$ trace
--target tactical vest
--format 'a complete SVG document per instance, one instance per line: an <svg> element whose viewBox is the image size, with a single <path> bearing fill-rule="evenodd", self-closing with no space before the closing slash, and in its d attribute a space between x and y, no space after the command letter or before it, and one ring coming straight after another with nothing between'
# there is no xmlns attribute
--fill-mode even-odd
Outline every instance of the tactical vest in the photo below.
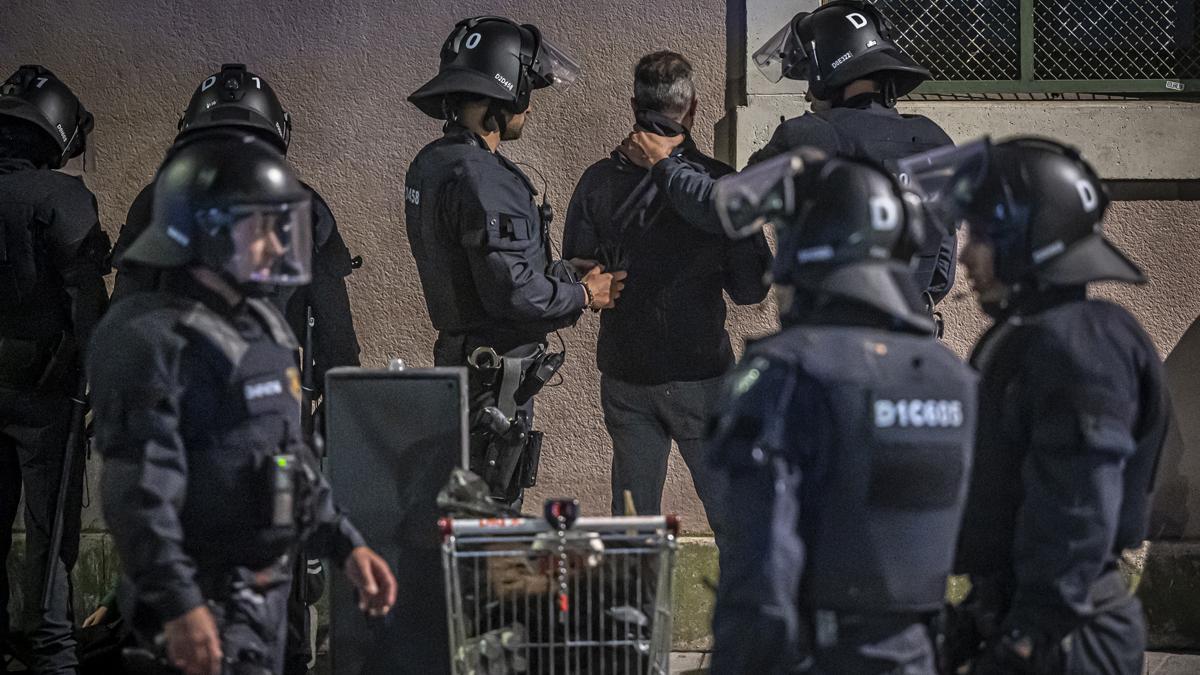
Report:
<svg viewBox="0 0 1200 675"><path fill-rule="evenodd" d="M47 329L39 332L47 334L70 327L65 308L66 298L62 281L49 260L43 233L52 225L47 219L54 203L39 203L39 196L27 193L31 184L36 184L43 172L28 165L28 169L9 173L0 173L0 297L4 298L2 316L29 317L32 322L46 325ZM17 330L6 333L21 333Z"/></svg>
<svg viewBox="0 0 1200 675"><path fill-rule="evenodd" d="M452 129L418 153L405 176L405 216L410 246L416 263L430 320L442 334L474 336L466 345L462 360L477 346L489 346L501 352L542 341L547 333L574 323L575 315L551 319L525 319L497 317L493 308L486 308L477 288L466 248L480 246L491 230L519 242L538 239L540 250L527 263L534 274L548 273L562 279L561 266L551 266L548 214L533 201L537 189L520 168L501 154L488 152L478 137L463 128ZM487 212L488 224L449 220L457 216L444 208L448 189L493 191L491 201L501 204L502 212ZM483 184L474 185L462 180L464 165L479 161L489 174Z"/></svg>
<svg viewBox="0 0 1200 675"><path fill-rule="evenodd" d="M924 119L904 116L897 118L884 118L889 124L871 124L878 115L864 110L859 114L853 114L854 108L837 108L812 113L817 117L827 122L835 137L839 155L870 160L881 164L895 175L898 175L896 160L945 145L948 141L943 132ZM925 239L914 257L914 275L920 289L929 289L937 270L942 242L942 238L930 236ZM957 247L949 253L956 257ZM956 238L956 234L951 232L950 237Z"/></svg>
<svg viewBox="0 0 1200 675"><path fill-rule="evenodd" d="M801 450L803 482L800 525L808 554L801 590L801 604L809 609L848 612L929 612L942 606L966 495L976 415L975 374L952 353L929 337L850 327L801 326L788 331L756 351L791 364L804 377L816 382L829 409L827 442L816 448L805 448L814 439L792 438L786 442Z"/></svg>
<svg viewBox="0 0 1200 675"><path fill-rule="evenodd" d="M300 381L296 355L297 343L279 312L265 300L248 299L248 309L236 321L257 321L262 331L241 329L198 302L180 318L181 330L201 339L189 341L196 350L198 363L185 358L185 364L207 371L184 373L185 388L180 405L180 430L188 456L188 498L183 513L188 549L199 558L249 566L263 566L285 552L298 538L297 528L272 526L272 476L277 456L291 454L298 459L306 453L299 425Z"/></svg>

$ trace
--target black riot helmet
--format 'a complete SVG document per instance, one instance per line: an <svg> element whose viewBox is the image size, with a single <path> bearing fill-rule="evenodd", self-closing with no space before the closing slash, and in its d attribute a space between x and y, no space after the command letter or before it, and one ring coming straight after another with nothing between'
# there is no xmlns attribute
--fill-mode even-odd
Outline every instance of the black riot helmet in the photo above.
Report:
<svg viewBox="0 0 1200 675"><path fill-rule="evenodd" d="M779 244L772 270L773 282L809 299L838 298L871 307L911 330L928 333L934 330L910 270L912 259L933 224L928 222L921 200L881 167L858 159L830 158L810 149L803 149L768 161L718 181L714 193L718 213L730 237L745 237L769 222L776 224Z"/></svg>
<svg viewBox="0 0 1200 675"><path fill-rule="evenodd" d="M51 168L61 168L66 161L83 153L86 148L86 136L93 129L94 119L71 90L49 70L39 65L26 65L21 67L0 86L0 118L11 118L30 124L51 137L59 150L58 158L51 163Z"/></svg>
<svg viewBox="0 0 1200 675"><path fill-rule="evenodd" d="M158 171L154 184L153 213L150 227L134 241L122 259L153 267L171 268L199 264L225 275L230 281L243 287L257 285L300 285L311 279L311 205L310 196L276 148L256 135L233 129L196 135L178 142Z"/></svg>
<svg viewBox="0 0 1200 675"><path fill-rule="evenodd" d="M933 202L946 202L967 221L972 240L982 239L993 246L996 279L1012 289L1027 290L1043 286L1074 286L1102 280L1142 283L1146 280L1141 270L1102 235L1102 221L1110 200L1102 180L1074 148L1044 138L1016 137L993 145L986 139L954 148L941 149L903 160L901 164L917 185L925 187Z"/></svg>
<svg viewBox="0 0 1200 675"><path fill-rule="evenodd" d="M285 153L289 147L291 135L291 119L269 85L263 78L248 71L244 64L225 64L218 73L212 74L199 84L178 123L179 139L194 131L219 127L242 127L259 131Z"/></svg>
<svg viewBox="0 0 1200 675"><path fill-rule="evenodd" d="M775 83L784 78L807 80L810 92L816 99L829 100L836 98L844 87L859 79L874 78L884 80L885 94L889 100L908 94L923 82L931 78L929 71L907 56L893 41L893 25L873 4L857 0L835 0L811 12L798 13L785 27L754 53L753 59L763 75Z"/></svg>
<svg viewBox="0 0 1200 675"><path fill-rule="evenodd" d="M514 114L526 111L532 90L552 86L565 89L578 79L580 69L572 59L544 38L538 28L531 24L518 24L507 18L491 16L482 16L459 21L441 48L439 72L435 77L409 96L409 100L428 116L438 119L447 119L446 97L455 94L490 98L501 102Z"/></svg>

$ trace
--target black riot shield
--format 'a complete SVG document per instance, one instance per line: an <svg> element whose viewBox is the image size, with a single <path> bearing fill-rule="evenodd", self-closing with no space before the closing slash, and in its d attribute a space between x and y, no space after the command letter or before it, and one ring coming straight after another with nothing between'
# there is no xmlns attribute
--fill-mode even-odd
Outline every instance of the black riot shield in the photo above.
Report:
<svg viewBox="0 0 1200 675"><path fill-rule="evenodd" d="M394 371L353 368L331 369L326 378L327 470L335 498L370 544L391 565L399 585L395 609L384 619L369 620L358 609L352 589L342 574L334 574L331 601L331 647L334 672L348 675L449 672L447 624L436 498L454 468L467 466L467 376L464 368L411 369Z"/></svg>

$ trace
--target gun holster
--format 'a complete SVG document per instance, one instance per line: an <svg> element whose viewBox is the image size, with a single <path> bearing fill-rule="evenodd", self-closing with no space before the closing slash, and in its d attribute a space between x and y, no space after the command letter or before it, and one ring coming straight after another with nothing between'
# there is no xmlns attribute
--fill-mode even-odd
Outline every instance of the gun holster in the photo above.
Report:
<svg viewBox="0 0 1200 675"><path fill-rule="evenodd" d="M489 428L475 432L486 439L483 456L478 461L473 456L471 469L480 475L487 484L494 498L510 503L520 497L523 490L536 484L543 434L539 431L531 430L528 412L519 410L505 433L496 433Z"/></svg>

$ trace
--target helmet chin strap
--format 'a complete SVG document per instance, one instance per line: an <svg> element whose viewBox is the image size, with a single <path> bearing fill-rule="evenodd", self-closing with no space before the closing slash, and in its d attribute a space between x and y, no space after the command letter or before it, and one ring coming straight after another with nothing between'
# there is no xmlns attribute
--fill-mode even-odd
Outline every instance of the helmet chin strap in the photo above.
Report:
<svg viewBox="0 0 1200 675"><path fill-rule="evenodd" d="M491 120L493 121L501 137L503 137L507 131L508 121L506 114L507 108L506 104L498 99L492 99L488 106L484 116L484 121Z"/></svg>

